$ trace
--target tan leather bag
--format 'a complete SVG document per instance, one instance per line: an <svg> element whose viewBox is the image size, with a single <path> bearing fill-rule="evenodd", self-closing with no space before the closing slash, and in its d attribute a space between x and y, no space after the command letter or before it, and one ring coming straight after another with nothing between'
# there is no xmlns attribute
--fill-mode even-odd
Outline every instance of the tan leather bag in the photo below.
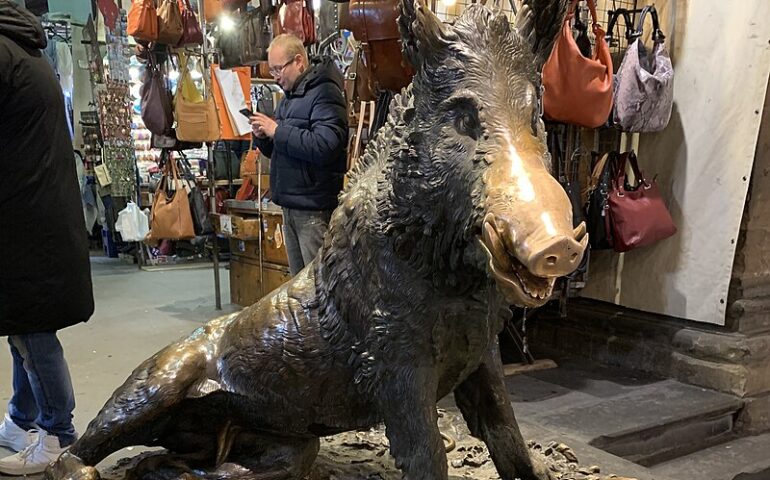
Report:
<svg viewBox="0 0 770 480"><path fill-rule="evenodd" d="M211 92L211 88L207 88L207 95L202 97L196 88L189 74L186 55L179 53L180 73L179 82L174 102L174 108L176 120L176 131L177 139L190 142L211 142L220 138L220 129L219 118L213 96ZM191 98L187 96L192 92Z"/></svg>
<svg viewBox="0 0 770 480"><path fill-rule="evenodd" d="M592 26L596 41L596 48L593 58L587 58L582 55L573 37L570 25L578 0L572 0L572 4L560 34L548 59L543 67L544 103L544 110L546 118L557 121L596 129L608 120L613 104L613 66L604 31L598 24L594 0L587 0L593 22Z"/></svg>
<svg viewBox="0 0 770 480"><path fill-rule="evenodd" d="M161 0L160 4L157 11L158 15L158 35L157 42L164 44L175 46L178 44L184 32L184 25L181 12L176 0Z"/></svg>
<svg viewBox="0 0 770 480"><path fill-rule="evenodd" d="M127 33L136 39L149 42L155 42L158 37L158 18L154 0L133 0L127 16Z"/></svg>
<svg viewBox="0 0 770 480"><path fill-rule="evenodd" d="M153 239L169 239L174 240L195 238L192 215L187 192L182 186L176 164L176 160L168 156L166 164L166 172L161 181L154 197L151 214L151 230L149 236ZM169 187L169 177L175 190L169 195L167 191Z"/></svg>

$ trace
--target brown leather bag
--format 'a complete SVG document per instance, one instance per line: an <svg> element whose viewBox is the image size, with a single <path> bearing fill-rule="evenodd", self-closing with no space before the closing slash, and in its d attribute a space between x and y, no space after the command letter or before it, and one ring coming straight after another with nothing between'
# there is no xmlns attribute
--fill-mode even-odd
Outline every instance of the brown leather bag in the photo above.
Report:
<svg viewBox="0 0 770 480"><path fill-rule="evenodd" d="M634 151L621 154L619 165L607 199L613 246L614 250L618 252L624 252L637 248L647 246L673 235L678 231L661 195L655 180L648 182L639 168ZM637 186L627 187L625 168L626 162L629 162L636 178Z"/></svg>
<svg viewBox="0 0 770 480"><path fill-rule="evenodd" d="M222 0L203 0L204 14L206 22L213 22L219 16L223 9Z"/></svg>
<svg viewBox="0 0 770 480"><path fill-rule="evenodd" d="M180 52L179 56L180 64L180 75L174 102L174 109L177 123L176 134L179 140L191 142L210 142L220 138L220 125L215 103L210 88L206 88L207 97L202 97L196 89L195 85L190 76L186 56ZM187 98L188 92L192 92L194 98Z"/></svg>
<svg viewBox="0 0 770 480"><path fill-rule="evenodd" d="M189 203L187 191L181 185L180 178L176 164L176 160L167 156L166 171L154 196L151 213L151 230L149 236L153 239L170 239L174 240L183 239L190 239L195 237L192 215ZM169 179L174 188L170 190ZM174 192L168 194L167 189Z"/></svg>
<svg viewBox="0 0 770 480"><path fill-rule="evenodd" d="M127 16L127 33L136 39L154 43L158 38L158 18L154 0L133 0Z"/></svg>
<svg viewBox="0 0 770 480"><path fill-rule="evenodd" d="M613 103L613 66L604 31L598 24L594 0L587 0L593 22L592 26L597 48L593 58L587 58L582 55L573 37L570 25L578 0L572 0L570 11L564 22L561 34L557 40L551 53L543 68L542 78L544 87L544 110L546 118L557 121L595 129L604 124L609 117Z"/></svg>
<svg viewBox="0 0 770 480"><path fill-rule="evenodd" d="M158 35L157 42L163 44L174 46L178 44L184 31L184 27L181 13L178 5L177 0L161 0L160 5L157 10L158 18Z"/></svg>
<svg viewBox="0 0 770 480"><path fill-rule="evenodd" d="M192 45L199 45L203 43L203 38L198 20L190 4L189 0L179 0L178 4L180 9L183 23L183 33L179 42L179 46Z"/></svg>
<svg viewBox="0 0 770 480"><path fill-rule="evenodd" d="M285 7L285 14L282 22L277 22L280 29L279 33L274 32L275 35L282 33L291 34L297 37L302 41L304 45L309 45L316 42L315 26L313 18L314 18L310 0L287 0ZM280 15L275 16L280 18Z"/></svg>
<svg viewBox="0 0 770 480"><path fill-rule="evenodd" d="M369 91L374 92L380 89L399 91L410 83L415 71L402 56L399 31L397 21L399 14L399 0L351 0L349 7L349 16L341 20L341 28L350 30L358 41L362 42L363 56L363 62L369 76ZM360 69L356 73L362 75Z"/></svg>

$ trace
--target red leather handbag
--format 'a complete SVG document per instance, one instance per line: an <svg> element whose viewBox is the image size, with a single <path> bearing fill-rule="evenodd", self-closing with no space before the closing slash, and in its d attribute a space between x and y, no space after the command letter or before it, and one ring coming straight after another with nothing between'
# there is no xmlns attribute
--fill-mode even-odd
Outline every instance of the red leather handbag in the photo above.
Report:
<svg viewBox="0 0 770 480"><path fill-rule="evenodd" d="M647 246L673 235L678 232L654 179L651 183L646 180L638 166L636 154L632 151L621 154L618 167L607 199L609 208L609 221L612 233L614 250L618 252L625 252L637 248ZM628 186L625 171L626 162L630 163L636 178L637 185L633 187Z"/></svg>
<svg viewBox="0 0 770 480"><path fill-rule="evenodd" d="M596 50L592 59L583 56L573 37L570 22L574 15L578 0L572 0L570 11L565 20L560 34L548 59L543 67L542 78L544 89L544 113L548 119L595 129L602 125L608 120L613 104L613 66L604 31L598 24L594 0L587 0L593 22L592 26L596 44Z"/></svg>
<svg viewBox="0 0 770 480"><path fill-rule="evenodd" d="M282 24L279 22L280 33L292 34L300 39L304 45L310 45L316 42L315 26L313 18L313 12L310 0L288 0L285 6L285 13ZM275 16L280 18L280 15Z"/></svg>
<svg viewBox="0 0 770 480"><path fill-rule="evenodd" d="M203 38L199 23L191 6L189 0L179 0L178 2L181 13L183 26L183 31L182 36L177 46L194 45L199 45L203 43Z"/></svg>

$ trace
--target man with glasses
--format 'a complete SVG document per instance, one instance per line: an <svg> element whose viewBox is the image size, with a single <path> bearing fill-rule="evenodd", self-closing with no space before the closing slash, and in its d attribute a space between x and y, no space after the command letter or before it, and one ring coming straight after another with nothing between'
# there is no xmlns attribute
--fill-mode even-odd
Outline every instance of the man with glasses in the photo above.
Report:
<svg viewBox="0 0 770 480"><path fill-rule="evenodd" d="M285 97L278 106L274 119L260 113L253 114L251 121L256 145L270 160L270 189L273 202L282 207L285 227L285 240L291 274L296 275L315 257L322 243L332 212L337 205L337 197L342 188L346 165L346 152L348 133L347 114L343 91L343 77L331 58L309 60L303 44L297 37L284 34L276 37L271 43L268 53L268 60L271 73L285 93Z"/></svg>

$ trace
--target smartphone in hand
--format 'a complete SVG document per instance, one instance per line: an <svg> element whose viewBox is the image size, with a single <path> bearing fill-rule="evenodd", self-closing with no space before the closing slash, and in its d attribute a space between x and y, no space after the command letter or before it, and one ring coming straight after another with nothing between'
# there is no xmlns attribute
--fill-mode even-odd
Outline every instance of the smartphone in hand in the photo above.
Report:
<svg viewBox="0 0 770 480"><path fill-rule="evenodd" d="M240 113L246 117L249 118L253 116L254 114L248 108L244 108L244 109L239 110L239 114Z"/></svg>

